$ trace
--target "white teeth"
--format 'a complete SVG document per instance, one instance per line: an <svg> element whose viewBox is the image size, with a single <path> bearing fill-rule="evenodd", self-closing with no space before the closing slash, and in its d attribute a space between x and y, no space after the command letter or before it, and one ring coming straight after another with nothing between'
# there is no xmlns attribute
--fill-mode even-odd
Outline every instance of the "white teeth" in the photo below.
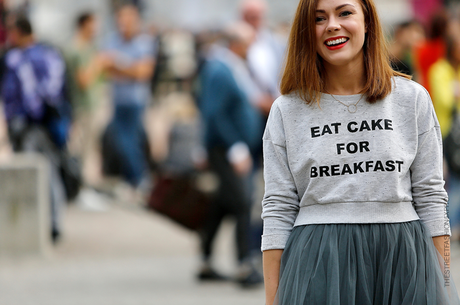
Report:
<svg viewBox="0 0 460 305"><path fill-rule="evenodd" d="M346 42L349 39L345 38L339 38L339 39L328 41L326 44L329 46L331 46Z"/></svg>

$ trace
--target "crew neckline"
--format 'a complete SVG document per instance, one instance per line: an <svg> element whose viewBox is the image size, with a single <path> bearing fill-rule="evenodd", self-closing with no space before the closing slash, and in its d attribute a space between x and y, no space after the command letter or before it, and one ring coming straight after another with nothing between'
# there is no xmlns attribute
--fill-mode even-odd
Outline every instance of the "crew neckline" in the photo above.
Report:
<svg viewBox="0 0 460 305"><path fill-rule="evenodd" d="M339 100L342 101L356 101L361 98L362 95L366 95L365 94L361 94L345 95L330 95L332 94L322 92L321 95L321 99L335 101L334 97ZM365 100L365 96L361 99L364 100Z"/></svg>

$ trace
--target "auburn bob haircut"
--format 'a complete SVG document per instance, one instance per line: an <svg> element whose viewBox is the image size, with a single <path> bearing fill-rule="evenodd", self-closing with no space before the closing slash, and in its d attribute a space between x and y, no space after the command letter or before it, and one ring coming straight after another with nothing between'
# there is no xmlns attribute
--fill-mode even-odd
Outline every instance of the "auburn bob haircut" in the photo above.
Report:
<svg viewBox="0 0 460 305"><path fill-rule="evenodd" d="M283 95L295 92L308 104L315 102L319 103L321 94L325 89L325 72L322 58L317 54L316 47L315 19L318 0L300 0L290 34L285 69L281 81L280 90ZM363 48L366 83L361 93L366 95L368 102L373 103L384 98L392 91L392 76L401 76L410 79L410 76L395 71L391 68L387 45L373 0L360 0L364 15L367 31Z"/></svg>

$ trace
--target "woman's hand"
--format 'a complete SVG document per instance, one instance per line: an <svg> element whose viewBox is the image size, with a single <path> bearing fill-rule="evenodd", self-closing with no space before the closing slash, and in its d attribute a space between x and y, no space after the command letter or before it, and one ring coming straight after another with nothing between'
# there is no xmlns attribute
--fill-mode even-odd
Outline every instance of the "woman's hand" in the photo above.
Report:
<svg viewBox="0 0 460 305"><path fill-rule="evenodd" d="M447 235L443 235L445 236L441 236L433 237L433 242L437 250L443 259L442 266L440 266L442 271L446 287L447 286L449 286L450 276L451 278L450 271L450 237Z"/></svg>
<svg viewBox="0 0 460 305"><path fill-rule="evenodd" d="M263 252L263 261L264 281L265 285L266 305L273 305L275 300L276 295L279 283L279 279L281 259L282 254L284 250L267 250Z"/></svg>

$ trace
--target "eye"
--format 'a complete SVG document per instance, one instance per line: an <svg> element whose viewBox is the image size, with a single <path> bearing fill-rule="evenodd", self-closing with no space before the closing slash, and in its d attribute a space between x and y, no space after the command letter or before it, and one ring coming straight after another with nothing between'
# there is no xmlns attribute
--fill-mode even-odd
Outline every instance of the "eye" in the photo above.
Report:
<svg viewBox="0 0 460 305"><path fill-rule="evenodd" d="M323 17L316 17L315 22L317 23L325 20L325 18Z"/></svg>
<svg viewBox="0 0 460 305"><path fill-rule="evenodd" d="M351 13L353 12L348 11L344 11L340 13L341 18L342 17L346 17L353 14Z"/></svg>

